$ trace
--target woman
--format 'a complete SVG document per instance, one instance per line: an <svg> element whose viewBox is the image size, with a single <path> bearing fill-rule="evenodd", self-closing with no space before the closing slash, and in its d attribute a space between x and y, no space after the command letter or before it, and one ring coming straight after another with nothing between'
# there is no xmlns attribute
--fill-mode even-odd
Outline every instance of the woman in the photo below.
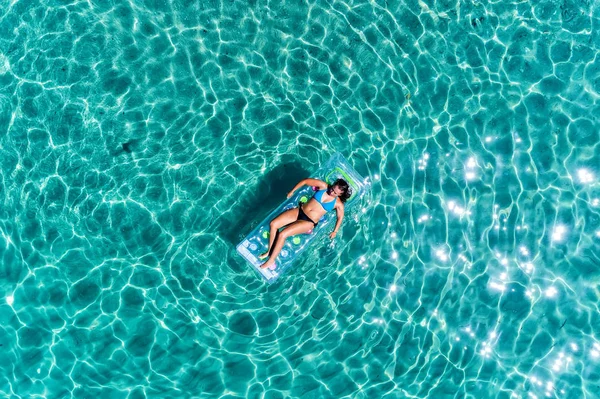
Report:
<svg viewBox="0 0 600 399"><path fill-rule="evenodd" d="M337 179L332 186L321 180L308 178L301 181L288 193L287 198L290 198L296 190L305 185L313 186L319 189L309 201L296 208L290 209L282 213L270 222L270 230L269 245L267 251L259 256L259 259L265 259L269 257L268 261L261 265L261 268L267 268L273 266L278 255L283 247L286 238L299 234L305 233L311 230L317 225L319 220L329 211L336 209L337 222L333 231L330 235L331 240L335 237L338 231L344 216L344 204L352 194L352 190L344 179ZM279 228L286 227L280 233Z"/></svg>

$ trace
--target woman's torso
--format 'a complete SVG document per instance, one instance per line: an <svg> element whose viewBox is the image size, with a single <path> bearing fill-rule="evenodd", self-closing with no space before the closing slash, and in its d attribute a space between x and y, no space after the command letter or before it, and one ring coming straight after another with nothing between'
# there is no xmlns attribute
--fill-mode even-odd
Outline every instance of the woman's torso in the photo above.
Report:
<svg viewBox="0 0 600 399"><path fill-rule="evenodd" d="M333 207L338 198L328 195L325 190L321 190L315 194L309 201L302 205L302 209L307 216L314 221L317 222L327 213L326 207L328 209ZM325 204L321 205L315 197L320 197L321 201Z"/></svg>

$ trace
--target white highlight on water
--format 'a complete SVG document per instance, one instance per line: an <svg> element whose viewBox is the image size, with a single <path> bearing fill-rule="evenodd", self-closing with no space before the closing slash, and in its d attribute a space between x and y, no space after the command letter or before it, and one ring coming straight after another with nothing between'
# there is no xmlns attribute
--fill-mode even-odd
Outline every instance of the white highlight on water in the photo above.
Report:
<svg viewBox="0 0 600 399"><path fill-rule="evenodd" d="M10 65L8 60L5 55L0 53L0 74L6 74L10 69Z"/></svg>
<svg viewBox="0 0 600 399"><path fill-rule="evenodd" d="M557 225L554 230L553 234L552 235L552 240L555 241L562 241L567 230L565 226L563 225Z"/></svg>
<svg viewBox="0 0 600 399"><path fill-rule="evenodd" d="M585 184L594 182L594 175L588 170L584 168L580 168L577 172L578 177L580 182Z"/></svg>

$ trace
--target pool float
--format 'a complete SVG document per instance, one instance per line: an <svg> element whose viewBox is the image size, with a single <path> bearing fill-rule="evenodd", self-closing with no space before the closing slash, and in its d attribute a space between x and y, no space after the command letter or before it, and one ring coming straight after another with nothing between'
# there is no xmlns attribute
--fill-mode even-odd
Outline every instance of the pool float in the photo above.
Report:
<svg viewBox="0 0 600 399"><path fill-rule="evenodd" d="M269 237L269 222L282 212L309 200L317 188L313 187L303 187L295 192L291 198L287 198L270 213L236 246L236 250L259 275L269 283L277 281L299 258L304 251L321 236L322 231L330 232L335 224L335 212L329 212L320 220L318 226L304 234L294 236L287 240L273 268L265 269L259 267L265 261L258 258L267 249ZM340 153L335 153L330 159L310 176L319 179L331 184L339 178L344 179L351 186L353 194L345 203L345 212L346 218L370 188L370 182L359 174Z"/></svg>

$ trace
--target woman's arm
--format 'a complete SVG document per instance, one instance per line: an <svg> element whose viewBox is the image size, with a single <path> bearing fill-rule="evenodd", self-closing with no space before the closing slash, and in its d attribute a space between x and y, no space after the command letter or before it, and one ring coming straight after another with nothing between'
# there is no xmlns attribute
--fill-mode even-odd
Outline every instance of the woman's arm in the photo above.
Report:
<svg viewBox="0 0 600 399"><path fill-rule="evenodd" d="M320 189L325 189L329 186L325 182L317 179L308 178L302 180L288 193L287 197L290 198L296 190L297 190L305 185L315 186L319 188Z"/></svg>
<svg viewBox="0 0 600 399"><path fill-rule="evenodd" d="M344 204L339 201L338 200L339 204L336 204L336 208L335 206L337 219L336 225L333 231L330 235L330 239L331 237L332 239L336 236L340 226L341 226L343 218L344 218Z"/></svg>

